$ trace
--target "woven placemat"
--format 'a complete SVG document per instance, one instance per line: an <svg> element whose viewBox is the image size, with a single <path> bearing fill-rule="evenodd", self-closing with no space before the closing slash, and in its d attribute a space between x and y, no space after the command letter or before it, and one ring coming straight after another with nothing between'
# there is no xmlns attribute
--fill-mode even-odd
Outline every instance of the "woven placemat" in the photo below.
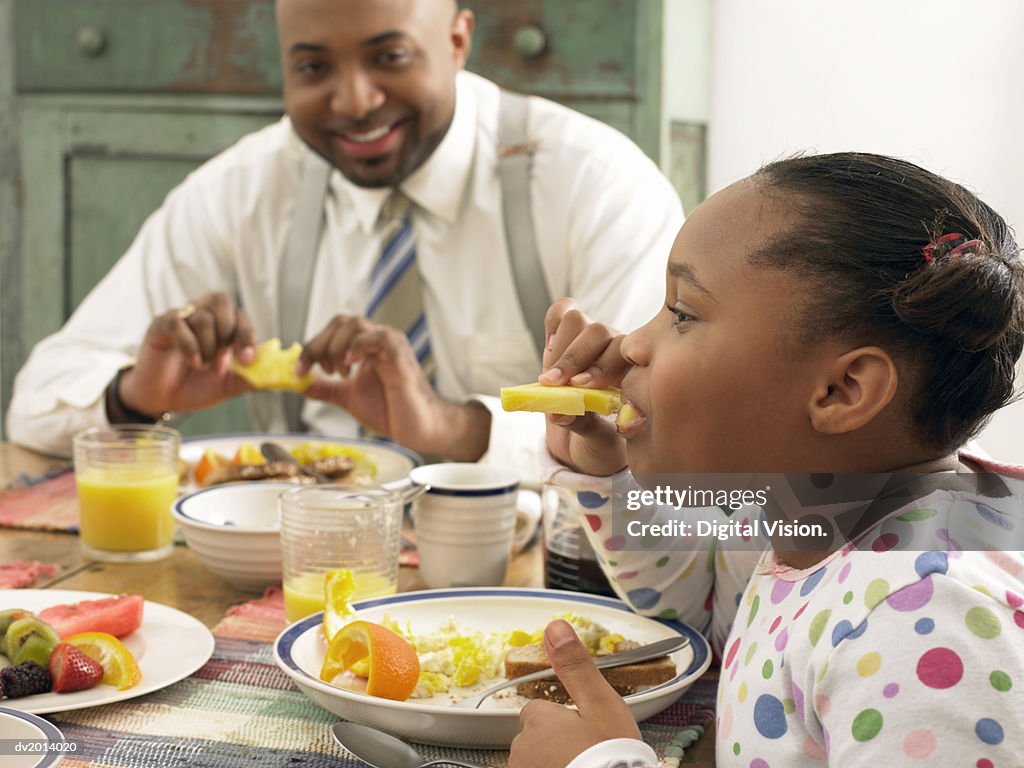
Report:
<svg viewBox="0 0 1024 768"><path fill-rule="evenodd" d="M238 768L242 766L294 768L364 768L364 764L345 752L331 737L328 726L339 719L301 694L274 662L271 642L285 625L280 588L271 587L263 597L231 609L213 631L217 643L211 660L191 677L155 693L124 702L49 716L68 740L77 744L76 754L63 762L67 768ZM660 755L685 725L710 723L714 716L715 682L701 679L676 704L641 725L642 736ZM414 745L427 759L457 758L503 768L507 765L507 752Z"/></svg>

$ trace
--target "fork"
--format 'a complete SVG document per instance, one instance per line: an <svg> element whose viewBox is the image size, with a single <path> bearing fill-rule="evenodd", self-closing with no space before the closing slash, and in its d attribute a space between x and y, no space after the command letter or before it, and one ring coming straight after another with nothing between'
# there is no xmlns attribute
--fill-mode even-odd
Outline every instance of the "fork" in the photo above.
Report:
<svg viewBox="0 0 1024 768"><path fill-rule="evenodd" d="M621 652L598 657L594 659L594 665L598 668L612 668L654 659L686 647L690 644L689 638L680 635ZM459 701L453 705L460 708L478 709L484 700L500 690L523 683L557 676L552 668L542 670L506 680L479 693Z"/></svg>

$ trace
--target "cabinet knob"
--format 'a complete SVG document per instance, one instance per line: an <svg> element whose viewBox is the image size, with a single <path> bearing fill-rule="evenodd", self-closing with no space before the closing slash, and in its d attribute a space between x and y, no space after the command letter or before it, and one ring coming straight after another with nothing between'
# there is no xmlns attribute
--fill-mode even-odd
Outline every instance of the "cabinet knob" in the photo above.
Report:
<svg viewBox="0 0 1024 768"><path fill-rule="evenodd" d="M547 38L545 33L540 27L533 25L528 25L522 27L517 30L514 36L514 45L516 50L523 58L530 59L540 56L547 49Z"/></svg>
<svg viewBox="0 0 1024 768"><path fill-rule="evenodd" d="M103 31L93 26L82 26L75 33L75 42L79 51L86 56L97 56L105 49L107 41Z"/></svg>

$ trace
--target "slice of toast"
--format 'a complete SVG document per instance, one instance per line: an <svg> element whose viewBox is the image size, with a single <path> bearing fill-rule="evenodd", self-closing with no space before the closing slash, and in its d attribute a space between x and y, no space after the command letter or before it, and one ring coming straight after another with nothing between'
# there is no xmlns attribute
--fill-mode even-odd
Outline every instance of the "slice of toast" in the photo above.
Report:
<svg viewBox="0 0 1024 768"><path fill-rule="evenodd" d="M667 655L659 658L640 663L600 670L605 678L619 694L625 696L636 692L640 689L660 684L672 679L676 674L676 665ZM551 666L543 644L533 644L511 649L506 655L504 665L506 680L545 669ZM519 684L516 688L517 693L527 698L540 698L563 704L571 703L571 699L558 679L554 678ZM615 651L619 652L638 647L638 643L624 639L615 646Z"/></svg>

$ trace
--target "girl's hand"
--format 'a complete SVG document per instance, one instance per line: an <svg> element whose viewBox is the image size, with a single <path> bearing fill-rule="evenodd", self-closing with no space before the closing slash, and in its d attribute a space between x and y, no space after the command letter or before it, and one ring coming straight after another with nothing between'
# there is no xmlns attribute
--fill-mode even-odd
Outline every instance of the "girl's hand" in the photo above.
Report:
<svg viewBox="0 0 1024 768"><path fill-rule="evenodd" d="M559 619L546 626L544 644L553 669L576 705L576 710L549 701L531 700L520 712L521 731L511 743L509 768L563 768L584 751L606 740L620 738L640 739L641 735L635 720L623 699L608 683L594 665L592 658L568 623Z"/></svg>
<svg viewBox="0 0 1024 768"><path fill-rule="evenodd" d="M563 298L551 305L544 319L547 342L543 357L543 371L539 379L542 384L582 386L600 388L619 385L630 364L621 356L622 335L605 325L591 322L577 307L573 299ZM554 458L574 470L588 475L605 476L622 470L626 465L624 440L619 436L613 419L588 412L582 416L549 414L547 418L547 446Z"/></svg>

